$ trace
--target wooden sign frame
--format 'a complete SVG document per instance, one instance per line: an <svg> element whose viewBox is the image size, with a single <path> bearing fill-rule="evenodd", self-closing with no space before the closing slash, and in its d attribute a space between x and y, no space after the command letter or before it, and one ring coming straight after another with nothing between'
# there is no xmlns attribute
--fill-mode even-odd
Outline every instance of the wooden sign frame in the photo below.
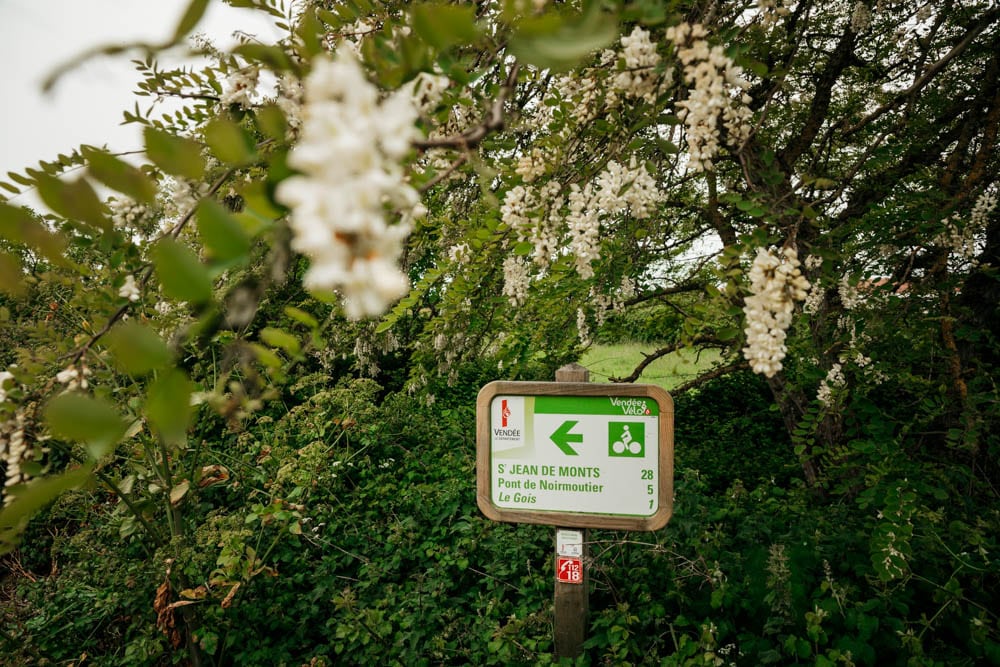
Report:
<svg viewBox="0 0 1000 667"><path fill-rule="evenodd" d="M673 490L673 428L674 410L672 397L659 386L634 384L605 384L578 382L529 382L495 381L481 388L477 400L477 504L485 516L496 521L550 525L583 528L594 528L648 531L658 530L667 524L672 514ZM491 404L496 396L520 396L619 397L646 398L655 400L659 408L659 417L657 421L658 445L658 470L657 511L651 516L637 516L616 514L503 508L494 504L492 497L492 473Z"/></svg>

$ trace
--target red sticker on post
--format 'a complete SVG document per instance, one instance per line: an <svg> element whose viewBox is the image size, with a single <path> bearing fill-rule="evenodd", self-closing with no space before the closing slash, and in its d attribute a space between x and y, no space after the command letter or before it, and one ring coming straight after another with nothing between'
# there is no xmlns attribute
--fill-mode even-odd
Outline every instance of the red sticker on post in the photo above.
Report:
<svg viewBox="0 0 1000 667"><path fill-rule="evenodd" d="M556 578L557 582L573 584L583 584L583 573L582 560L579 558L558 556L556 566Z"/></svg>

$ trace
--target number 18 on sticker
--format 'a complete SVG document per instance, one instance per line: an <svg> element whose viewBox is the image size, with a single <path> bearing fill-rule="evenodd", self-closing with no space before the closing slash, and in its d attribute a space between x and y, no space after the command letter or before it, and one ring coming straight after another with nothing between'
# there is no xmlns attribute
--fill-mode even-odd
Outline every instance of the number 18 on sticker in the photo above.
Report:
<svg viewBox="0 0 1000 667"><path fill-rule="evenodd" d="M582 584L583 579L582 575L583 573L582 562L581 558L557 556L556 573L556 580L561 583Z"/></svg>

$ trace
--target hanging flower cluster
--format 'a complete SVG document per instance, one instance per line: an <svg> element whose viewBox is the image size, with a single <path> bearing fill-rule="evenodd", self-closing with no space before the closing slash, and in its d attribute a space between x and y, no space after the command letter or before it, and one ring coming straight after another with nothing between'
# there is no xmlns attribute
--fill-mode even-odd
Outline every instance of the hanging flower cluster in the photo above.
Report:
<svg viewBox="0 0 1000 667"><path fill-rule="evenodd" d="M127 198L120 199L113 197L107 201L107 205L110 211L113 224L118 229L134 229L150 212L149 207Z"/></svg>
<svg viewBox="0 0 1000 667"><path fill-rule="evenodd" d="M770 26L776 23L782 18L790 14L790 9L786 4L785 0L757 0L757 6L762 18L764 26Z"/></svg>
<svg viewBox="0 0 1000 667"><path fill-rule="evenodd" d="M28 480L30 476L22 469L22 464L31 454L31 449L25 437L24 420L23 416L19 411L15 417L0 425L0 450L5 467L5 478L3 484L3 489ZM5 494L4 505L9 505L15 496Z"/></svg>
<svg viewBox="0 0 1000 667"><path fill-rule="evenodd" d="M415 190L406 183L400 163L418 133L414 125L418 115L409 90L400 90L380 101L378 89L367 80L357 60L346 51L335 60L318 59L304 83L304 100L300 143L289 153L288 164L302 173L283 181L275 194L278 200L292 209L290 224L293 233L292 248L310 258L311 265L303 280L306 288L319 291L336 290L342 293L346 315L353 319L381 314L393 301L407 292L410 284L396 263L409 229L405 224L387 225L386 210L414 211L420 200Z"/></svg>
<svg viewBox="0 0 1000 667"><path fill-rule="evenodd" d="M0 403L5 402L7 397L7 391L5 385L10 380L14 380L15 376L10 372L5 370L6 371L0 371Z"/></svg>
<svg viewBox="0 0 1000 667"><path fill-rule="evenodd" d="M259 68L253 66L240 69L230 74L226 81L223 94L220 98L220 104L227 105L237 104L247 109L252 106L259 80Z"/></svg>
<svg viewBox="0 0 1000 667"><path fill-rule="evenodd" d="M533 256L536 264L545 268L558 247L559 237L567 230L569 237L569 249L575 259L577 272L584 279L594 276L592 262L599 257L600 241L599 234L602 217L620 215L627 212L639 219L649 218L662 196L654 178L634 155L626 166L613 160L592 180L583 185L571 183L565 195L559 183L551 181L540 189L525 185L517 185L506 192L500 213L502 221L517 233L518 241L530 241L534 246Z"/></svg>
<svg viewBox="0 0 1000 667"><path fill-rule="evenodd" d="M88 378L91 374L90 368L85 365L78 367L71 365L56 374L56 381L66 386L65 392L75 391L79 389L86 390L89 386Z"/></svg>
<svg viewBox="0 0 1000 667"><path fill-rule="evenodd" d="M750 129L748 121L752 113L747 106L752 99L743 91L750 85L743 78L742 68L734 64L719 45L711 46L707 40L707 30L700 24L681 23L666 30L666 37L677 46L677 56L684 67L684 80L692 85L687 99L676 104L681 108L677 115L686 124L689 164L694 171L710 171L714 168L713 160L720 146L720 125L726 129L730 146L738 147L748 138Z"/></svg>
<svg viewBox="0 0 1000 667"><path fill-rule="evenodd" d="M672 79L672 70L668 70L665 77L656 69L662 60L654 43L650 40L649 32L636 26L630 34L621 38L622 51L621 55L625 67L611 81L612 90L621 92L627 97L640 98L649 103L654 103L658 95L668 88Z"/></svg>
<svg viewBox="0 0 1000 667"><path fill-rule="evenodd" d="M855 5L851 17L851 30L856 33L862 33L870 27L872 19L872 12L863 0L858 0Z"/></svg>
<svg viewBox="0 0 1000 667"><path fill-rule="evenodd" d="M119 296L133 302L137 302L141 297L141 293L139 287L133 274L128 274L123 284L119 290Z"/></svg>
<svg viewBox="0 0 1000 667"><path fill-rule="evenodd" d="M842 306L847 310L852 310L860 306L865 302L865 298L857 284L851 280L850 276L845 275L841 279L838 285L838 293Z"/></svg>
<svg viewBox="0 0 1000 667"><path fill-rule="evenodd" d="M440 104L443 96L451 84L450 79L446 76L421 72L414 79L412 83L412 93L414 101L422 113L431 114Z"/></svg>
<svg viewBox="0 0 1000 667"><path fill-rule="evenodd" d="M503 295L508 297L510 303L515 307L526 303L529 284L528 264L518 257L511 256L506 258L503 265L504 279Z"/></svg>
<svg viewBox="0 0 1000 667"><path fill-rule="evenodd" d="M834 363L817 391L817 399L824 407L830 407L834 395L834 391L843 387L846 385L846 380L841 363Z"/></svg>
<svg viewBox="0 0 1000 667"><path fill-rule="evenodd" d="M300 80L292 74L286 73L277 80L277 93L275 103L280 108L284 115L287 127L286 138L291 139L297 136L302 123L301 113L303 97L303 86Z"/></svg>
<svg viewBox="0 0 1000 667"><path fill-rule="evenodd" d="M744 312L747 319L747 345L742 352L754 371L769 377L780 371L787 351L785 343L787 329L791 325L795 302L805 299L810 286L800 270L796 251L789 247L777 253L770 249L759 248L749 273L751 294L745 300Z"/></svg>
<svg viewBox="0 0 1000 667"><path fill-rule="evenodd" d="M945 230L934 239L936 244L948 249L958 260L970 262L971 266L975 266L980 244L986 228L989 216L997 205L997 193L991 190L986 190L980 195L970 213L968 221L963 224L959 215L952 215L944 221Z"/></svg>
<svg viewBox="0 0 1000 667"><path fill-rule="evenodd" d="M576 314L577 318L576 322L580 344L585 347L589 346L591 344L590 331L587 321L586 314L582 308L578 308Z"/></svg>
<svg viewBox="0 0 1000 667"><path fill-rule="evenodd" d="M571 185L568 201L569 211L566 220L571 236L571 249L576 259L576 270L582 278L591 278L594 274L591 262L599 256L599 233L601 216L613 216L628 212L636 218L644 219L650 216L662 196L654 180L645 167L633 156L627 166L612 160L592 183L586 184L582 189L576 184Z"/></svg>

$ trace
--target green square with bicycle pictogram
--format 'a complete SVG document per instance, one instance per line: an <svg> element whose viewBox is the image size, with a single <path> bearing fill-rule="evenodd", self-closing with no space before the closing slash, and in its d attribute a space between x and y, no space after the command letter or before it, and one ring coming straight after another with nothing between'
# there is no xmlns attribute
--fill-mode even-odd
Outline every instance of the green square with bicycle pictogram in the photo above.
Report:
<svg viewBox="0 0 1000 667"><path fill-rule="evenodd" d="M640 458L645 456L645 424L641 422L621 422L609 421L608 453L609 457L625 457Z"/></svg>

